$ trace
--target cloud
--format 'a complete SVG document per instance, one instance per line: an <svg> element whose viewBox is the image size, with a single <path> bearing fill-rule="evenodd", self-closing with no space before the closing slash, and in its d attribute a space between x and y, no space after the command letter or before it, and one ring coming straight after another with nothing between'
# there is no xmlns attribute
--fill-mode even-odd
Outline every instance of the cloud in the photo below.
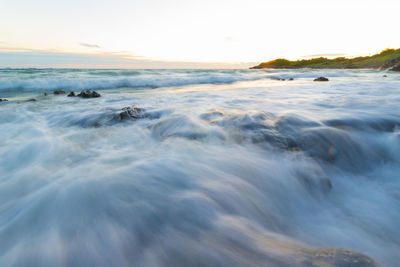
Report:
<svg viewBox="0 0 400 267"><path fill-rule="evenodd" d="M100 46L96 44L81 43L79 44L82 46L92 48L100 48Z"/></svg>
<svg viewBox="0 0 400 267"><path fill-rule="evenodd" d="M29 67L38 68L136 68L145 69L149 68L156 69L201 69L224 68L247 68L251 66L256 65L255 62L231 63L201 62L191 62L169 61L153 59L134 55L127 52L102 52L93 54L75 53L70 53L58 51L31 50L20 48L11 48L5 49L0 46L0 68L8 67L15 68L25 68Z"/></svg>
<svg viewBox="0 0 400 267"><path fill-rule="evenodd" d="M32 49L26 48L17 47L9 46L4 46L0 45L0 52L14 52L12 51L19 52L25 52L32 51ZM1 45L1 41L0 43Z"/></svg>

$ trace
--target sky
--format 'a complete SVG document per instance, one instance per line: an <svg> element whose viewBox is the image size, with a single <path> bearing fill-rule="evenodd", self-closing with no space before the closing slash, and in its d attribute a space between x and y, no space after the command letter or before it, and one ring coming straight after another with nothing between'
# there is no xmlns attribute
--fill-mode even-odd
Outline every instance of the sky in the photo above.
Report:
<svg viewBox="0 0 400 267"><path fill-rule="evenodd" d="M257 63L278 58L298 59L314 56L343 56L370 55L387 48L400 48L400 34L398 27L399 0L345 0L302 0L281 0L277 1L263 0L109 0L0 0L0 67L46 67L157 68L246 68Z"/></svg>

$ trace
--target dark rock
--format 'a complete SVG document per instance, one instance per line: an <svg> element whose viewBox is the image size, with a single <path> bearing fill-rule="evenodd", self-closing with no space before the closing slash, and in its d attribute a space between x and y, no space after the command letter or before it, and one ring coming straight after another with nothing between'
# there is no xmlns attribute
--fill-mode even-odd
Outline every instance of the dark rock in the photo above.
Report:
<svg viewBox="0 0 400 267"><path fill-rule="evenodd" d="M48 96L48 93L44 93L44 96Z"/></svg>
<svg viewBox="0 0 400 267"><path fill-rule="evenodd" d="M70 92L67 96L69 97L73 97L76 96L74 92Z"/></svg>
<svg viewBox="0 0 400 267"><path fill-rule="evenodd" d="M397 57L397 58L387 61L379 68L382 70L387 70L387 69L391 70L391 68L395 68L396 66L399 67L400 65L400 57Z"/></svg>
<svg viewBox="0 0 400 267"><path fill-rule="evenodd" d="M157 111L152 111L148 112L147 110L137 107L131 106L133 107L126 107L121 109L107 108L99 112L91 113L84 115L76 116L70 120L66 120L62 119L59 120L60 125L65 126L79 126L85 128L96 127L111 126L120 123L133 123L138 120L145 119L157 119L161 117L161 112ZM76 111L76 115L80 113L80 111Z"/></svg>
<svg viewBox="0 0 400 267"><path fill-rule="evenodd" d="M122 112L118 113L116 117L117 120L136 119L147 117L146 116L145 112L144 114L144 109L137 107L126 107L122 109Z"/></svg>
<svg viewBox="0 0 400 267"><path fill-rule="evenodd" d="M80 91L82 92L77 95L78 96L84 98L93 98L100 97L101 95L95 91L85 90L87 91Z"/></svg>
<svg viewBox="0 0 400 267"><path fill-rule="evenodd" d="M312 266L337 267L380 267L375 261L368 257L358 252L344 249L342 248L324 248L315 250L312 254Z"/></svg>
<svg viewBox="0 0 400 267"><path fill-rule="evenodd" d="M396 65L389 70L392 71L400 72L400 64L398 64Z"/></svg>
<svg viewBox="0 0 400 267"><path fill-rule="evenodd" d="M0 99L0 102L7 102L9 100L5 99Z"/></svg>
<svg viewBox="0 0 400 267"><path fill-rule="evenodd" d="M319 77L315 79L313 80L315 81L329 81L329 79L324 77Z"/></svg>
<svg viewBox="0 0 400 267"><path fill-rule="evenodd" d="M287 80L292 81L294 80L294 78L290 78Z"/></svg>
<svg viewBox="0 0 400 267"><path fill-rule="evenodd" d="M387 75L383 75L383 77L387 77Z"/></svg>
<svg viewBox="0 0 400 267"><path fill-rule="evenodd" d="M53 92L54 95L58 95L65 94L65 91L59 90L57 90Z"/></svg>
<svg viewBox="0 0 400 267"><path fill-rule="evenodd" d="M37 100L33 98L31 99L29 99L21 101L17 101L18 104L22 103L31 102L36 102Z"/></svg>

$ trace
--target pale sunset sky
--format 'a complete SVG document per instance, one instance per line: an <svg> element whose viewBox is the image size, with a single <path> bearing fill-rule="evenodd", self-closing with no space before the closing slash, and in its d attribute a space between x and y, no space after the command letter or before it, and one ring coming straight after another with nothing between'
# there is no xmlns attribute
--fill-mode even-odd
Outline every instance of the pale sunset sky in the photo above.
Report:
<svg viewBox="0 0 400 267"><path fill-rule="evenodd" d="M400 48L399 16L400 0L361 1L285 0L274 1L264 0L204 0L200 1L182 0L0 0L0 67L79 67L134 68L246 68L260 62L282 57L292 59L323 55L330 56L348 56L373 54L387 48Z"/></svg>

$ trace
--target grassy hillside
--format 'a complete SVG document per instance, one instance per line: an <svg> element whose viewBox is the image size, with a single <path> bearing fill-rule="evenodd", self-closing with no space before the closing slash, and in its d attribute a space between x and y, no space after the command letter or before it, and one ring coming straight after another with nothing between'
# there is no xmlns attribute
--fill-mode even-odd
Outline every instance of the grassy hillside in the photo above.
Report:
<svg viewBox="0 0 400 267"><path fill-rule="evenodd" d="M284 59L278 59L267 62L262 63L257 66L251 68L251 69L278 68L288 69L305 68L315 68L322 69L326 68L333 69L333 68L346 69L371 68L376 69L390 69L397 70L400 66L400 49L386 49L380 53L372 56L361 57L351 58L340 57L332 59L328 59L323 57L304 60L291 61Z"/></svg>

